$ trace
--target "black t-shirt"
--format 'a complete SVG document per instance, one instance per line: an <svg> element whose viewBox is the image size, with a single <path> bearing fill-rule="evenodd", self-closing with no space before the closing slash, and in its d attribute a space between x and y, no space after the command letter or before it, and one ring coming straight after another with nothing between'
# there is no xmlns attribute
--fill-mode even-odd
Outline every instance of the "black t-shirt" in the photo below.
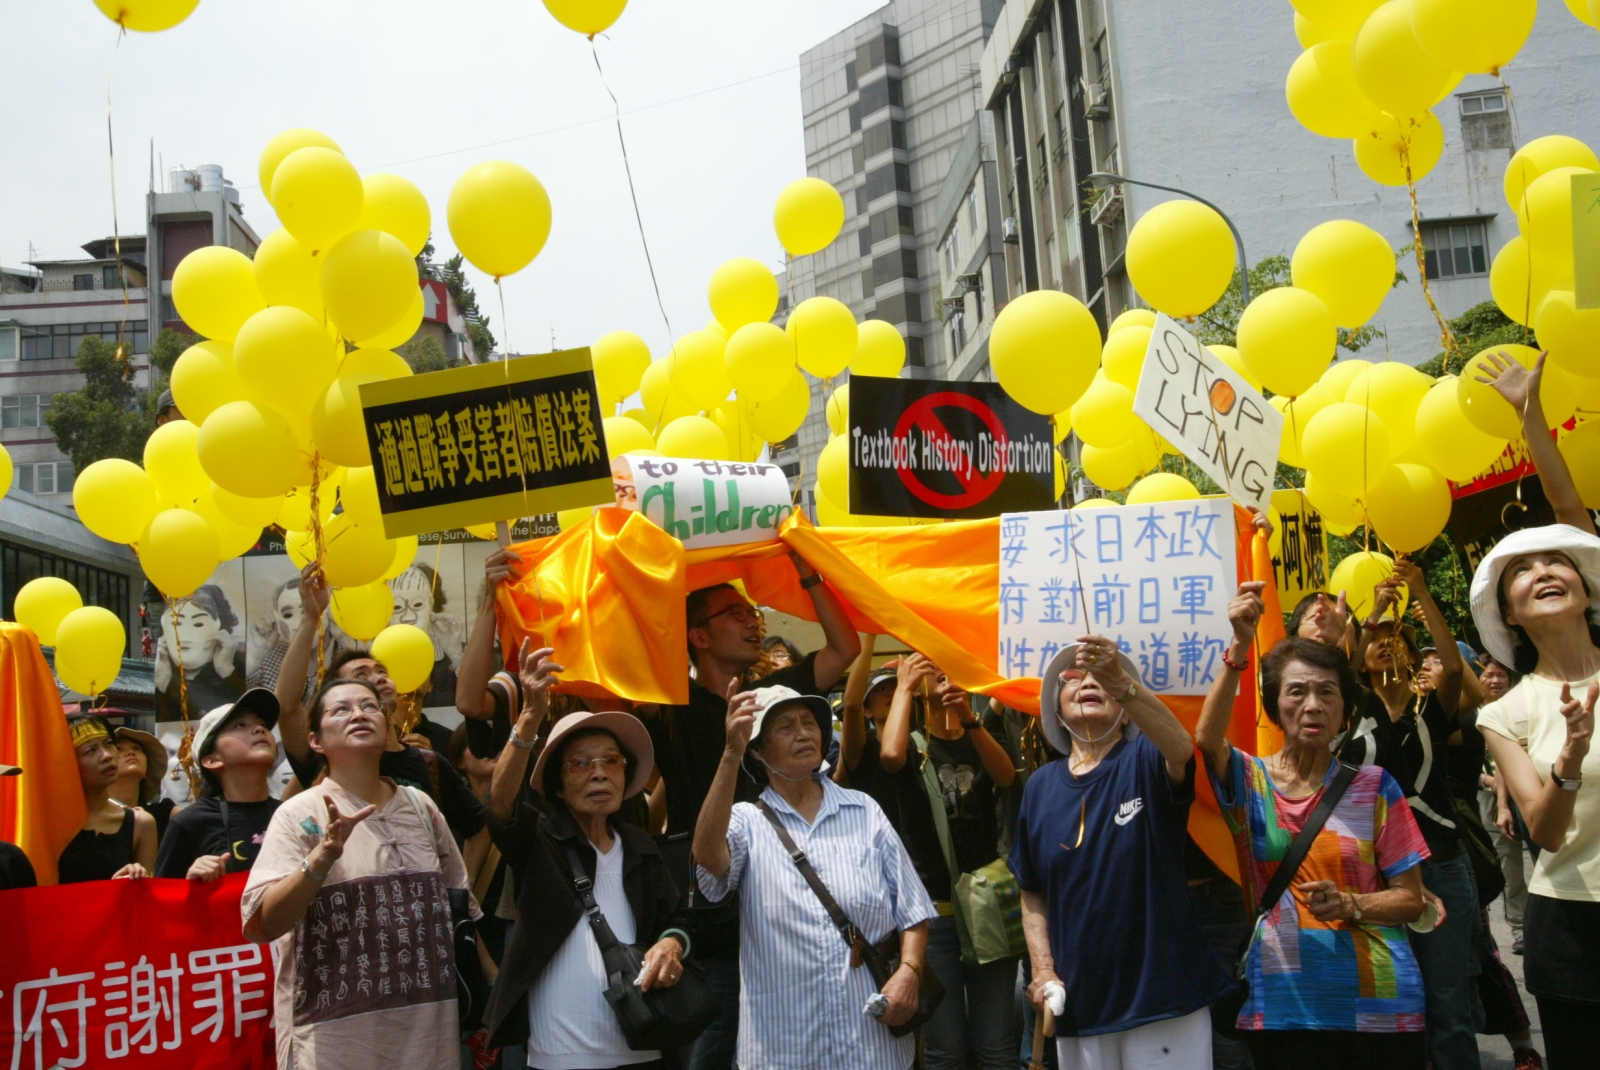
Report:
<svg viewBox="0 0 1600 1070"><path fill-rule="evenodd" d="M497 758L505 746L511 732L514 719L520 712L522 696L519 676L502 670L490 678L487 690L493 701L493 711L489 719L464 718L468 748L474 756L484 760Z"/></svg>
<svg viewBox="0 0 1600 1070"><path fill-rule="evenodd" d="M931 735L927 736L928 756L938 775L954 852L961 873L971 872L999 858L996 786L983 764L976 746L968 733L952 741Z"/></svg>
<svg viewBox="0 0 1600 1070"><path fill-rule="evenodd" d="M410 785L426 792L439 808L459 846L486 825L486 811L483 803L475 797L462 776L443 755L404 745L400 751L384 751L380 759L379 772L399 785ZM312 751L305 762L286 752L291 769L304 788L313 784L326 763L321 756ZM438 789L433 782L437 773Z"/></svg>
<svg viewBox="0 0 1600 1070"><path fill-rule="evenodd" d="M1362 715L1375 719L1372 736L1377 748L1375 763L1388 771L1406 794L1423 835L1430 848L1444 847L1459 841L1460 831L1454 821L1448 771L1448 738L1459 726L1458 721L1444 710L1436 693L1430 692L1422 699L1421 728L1417 712L1418 698L1413 698L1399 719L1391 719L1381 697L1371 692Z"/></svg>
<svg viewBox="0 0 1600 1070"><path fill-rule="evenodd" d="M192 864L201 856L229 854L226 872L233 873L251 869L272 816L280 804L278 800L269 798L260 802L228 802L228 823L224 825L221 798L205 796L172 816L165 835L161 839L154 876L168 878L184 878Z"/></svg>
<svg viewBox="0 0 1600 1070"><path fill-rule="evenodd" d="M35 872L27 855L20 847L9 842L0 841L0 891L34 887L37 883Z"/></svg>
<svg viewBox="0 0 1600 1070"><path fill-rule="evenodd" d="M949 871L938 837L918 755L912 753L898 772L890 773L881 764L881 747L875 733L868 732L857 767L847 773L849 786L870 796L877 802L900 837L930 897L936 901L950 901L951 885Z"/></svg>
<svg viewBox="0 0 1600 1070"><path fill-rule="evenodd" d="M421 714L413 732L422 735L430 741L430 749L441 755L448 755L452 730L429 719L425 714Z"/></svg>
<svg viewBox="0 0 1600 1070"><path fill-rule="evenodd" d="M656 768L660 771L667 793L667 835L692 832L725 748L726 698L690 680L688 705L661 705L656 715L645 720L654 746ZM802 694L826 696L816 683L814 651L794 664L748 684L749 689L784 685ZM753 802L763 789L742 769L736 791L736 801Z"/></svg>

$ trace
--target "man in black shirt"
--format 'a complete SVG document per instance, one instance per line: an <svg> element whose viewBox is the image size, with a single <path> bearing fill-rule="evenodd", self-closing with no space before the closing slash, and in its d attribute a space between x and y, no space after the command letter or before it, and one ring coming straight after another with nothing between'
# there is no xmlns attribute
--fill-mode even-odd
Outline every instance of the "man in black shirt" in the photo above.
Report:
<svg viewBox="0 0 1600 1070"><path fill-rule="evenodd" d="M391 727L390 738L380 760L380 774L399 784L420 788L435 801L459 845L485 827L486 815L484 804L473 795L461 775L444 755L404 743L393 725L398 693L385 668L367 652L347 651L336 657L327 674L330 679L360 679L372 685L380 696ZM325 760L309 748L309 718L303 700L315 642L316 624L328 607L329 591L324 577L313 562L303 570L300 589L303 610L299 626L285 654L274 691L282 712L279 728L287 760L302 788L312 784L325 766Z"/></svg>
<svg viewBox="0 0 1600 1070"><path fill-rule="evenodd" d="M208 881L251 868L278 802L269 795L268 778L277 760L277 743L271 732L280 717L277 699L265 688L251 688L232 704L215 708L203 716L195 732L195 754L206 786L203 795L188 807L174 814L161 840L155 876Z"/></svg>

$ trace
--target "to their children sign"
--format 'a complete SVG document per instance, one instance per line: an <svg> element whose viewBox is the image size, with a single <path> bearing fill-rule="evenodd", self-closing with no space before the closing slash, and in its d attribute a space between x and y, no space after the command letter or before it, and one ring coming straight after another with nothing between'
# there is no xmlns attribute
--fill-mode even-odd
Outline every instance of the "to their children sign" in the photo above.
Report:
<svg viewBox="0 0 1600 1070"><path fill-rule="evenodd" d="M1283 416L1237 373L1203 346L1194 336L1165 314L1158 313L1134 398L1134 413L1188 457L1240 504L1266 512L1271 503Z"/></svg>
<svg viewBox="0 0 1600 1070"><path fill-rule="evenodd" d="M778 465L624 455L613 461L613 477L618 506L640 512L690 549L769 540L775 537L778 527L793 511L788 481Z"/></svg>
<svg viewBox="0 0 1600 1070"><path fill-rule="evenodd" d="M588 348L584 348L371 383L361 386L364 416L386 536L391 538L611 502L613 492L599 400Z"/></svg>

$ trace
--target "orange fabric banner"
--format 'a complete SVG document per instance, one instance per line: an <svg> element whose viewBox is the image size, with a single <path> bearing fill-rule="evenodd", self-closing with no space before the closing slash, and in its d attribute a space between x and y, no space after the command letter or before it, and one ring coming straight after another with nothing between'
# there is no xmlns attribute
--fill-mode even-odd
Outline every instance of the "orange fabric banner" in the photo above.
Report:
<svg viewBox="0 0 1600 1070"><path fill-rule="evenodd" d="M55 885L58 880L57 862L62 851L81 828L87 815L75 754L56 684L33 631L13 622L0 622L0 763L22 767L20 776L0 778L0 839L15 843L28 855L40 885Z"/></svg>

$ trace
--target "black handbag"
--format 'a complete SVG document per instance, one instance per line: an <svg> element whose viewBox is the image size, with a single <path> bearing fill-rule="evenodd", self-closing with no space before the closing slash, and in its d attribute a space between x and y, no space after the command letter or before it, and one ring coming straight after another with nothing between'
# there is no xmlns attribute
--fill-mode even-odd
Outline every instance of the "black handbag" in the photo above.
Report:
<svg viewBox="0 0 1600 1070"><path fill-rule="evenodd" d="M1214 1031L1238 1040L1237 1017L1249 995L1248 958L1260 920L1282 896L1302 865L1314 841L1359 769L1341 762L1337 773L1303 827L1296 836L1252 912L1249 932L1243 939L1232 971L1237 988L1210 1006Z"/></svg>
<svg viewBox="0 0 1600 1070"><path fill-rule="evenodd" d="M472 1034L482 1027L491 987L484 973L478 952L478 933L471 912L472 897L467 889L446 887L446 891L451 913L451 928L457 991L459 1029L464 1036ZM437 857L438 845L434 837L434 828L426 810L418 799L419 788L401 786L428 834L431 847Z"/></svg>
<svg viewBox="0 0 1600 1070"><path fill-rule="evenodd" d="M797 846L777 816L763 800L755 804L772 826L778 838L852 952L852 967L865 962L880 992L900 966L900 930L894 929L876 943L868 942L846 915L802 851ZM925 964L920 974L918 1009L908 1021L897 1026L886 1026L895 1037L902 1037L918 1029L933 1016L946 994L945 986Z"/></svg>
<svg viewBox="0 0 1600 1070"><path fill-rule="evenodd" d="M576 848L569 844L565 847L576 889L600 950L607 982L604 997L616 1015L630 1049L670 1051L694 1041L721 1013L721 1005L697 964L685 960L681 977L671 987L654 987L646 993L635 983L644 966L644 951L648 949L622 943L615 936L594 897L592 881Z"/></svg>

